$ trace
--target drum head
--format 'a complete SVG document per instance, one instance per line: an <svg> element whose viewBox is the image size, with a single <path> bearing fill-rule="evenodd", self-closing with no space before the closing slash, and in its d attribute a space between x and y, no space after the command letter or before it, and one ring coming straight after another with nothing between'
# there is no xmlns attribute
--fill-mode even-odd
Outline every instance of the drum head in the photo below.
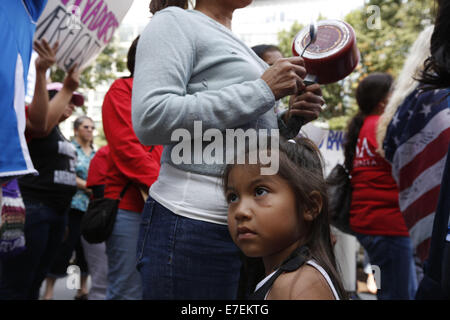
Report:
<svg viewBox="0 0 450 320"><path fill-rule="evenodd" d="M354 70L358 63L360 56L356 44L356 39L354 31L352 27L344 21L336 20L322 20L317 23L317 36L316 41L308 46L303 56L308 73L317 76L318 82L324 84L338 81L344 78ZM309 30L308 26L299 32L294 39L292 48L294 56L298 56L304 49L310 41Z"/></svg>

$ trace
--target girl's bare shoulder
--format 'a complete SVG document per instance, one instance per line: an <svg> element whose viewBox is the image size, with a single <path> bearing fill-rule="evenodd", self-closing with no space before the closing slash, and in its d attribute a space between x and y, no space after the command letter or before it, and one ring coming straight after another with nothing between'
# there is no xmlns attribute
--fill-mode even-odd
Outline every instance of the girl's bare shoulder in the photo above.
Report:
<svg viewBox="0 0 450 320"><path fill-rule="evenodd" d="M314 267L305 264L300 268L292 272L280 275L273 285L268 295L267 299L272 300L335 300L332 290L323 275Z"/></svg>

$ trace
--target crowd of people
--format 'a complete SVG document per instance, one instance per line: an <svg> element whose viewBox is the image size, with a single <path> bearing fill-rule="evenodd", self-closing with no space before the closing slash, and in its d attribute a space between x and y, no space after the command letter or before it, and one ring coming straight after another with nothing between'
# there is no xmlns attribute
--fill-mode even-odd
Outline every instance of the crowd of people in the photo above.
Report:
<svg viewBox="0 0 450 320"><path fill-rule="evenodd" d="M281 300L311 299L334 300L349 299L333 247L336 241L330 223L323 157L315 143L299 134L302 125L318 118L325 102L319 84L305 85L306 69L302 57L284 57L275 45L262 45L250 48L231 31L233 12L250 4L253 0L197 0L194 8L189 9L187 0L152 0L149 4L152 20L130 46L127 57L128 76L115 80L102 100L102 125L108 145L97 150L93 143L95 122L84 114L74 121L74 139L68 140L58 128L85 100L79 92L80 72L76 64L69 69L62 83L51 83L45 74L56 62L59 43L51 45L44 39L32 43L35 24L47 0L4 1L0 5L0 39L5 46L0 55L3 66L0 71L0 102L6 113L1 122L0 148L4 151L0 156L0 202L2 210L0 230L0 299L38 300L45 282L44 300L54 299L55 281L66 276L69 265L79 266L81 283L74 298L78 300L236 299ZM448 231L450 189L448 184L450 135L450 3L440 0L435 25L421 32L397 80L387 73L372 73L359 82L355 96L359 109L348 125L344 148L344 165L351 178L352 196L349 215L351 228L366 252L371 263L382 271L378 300L449 298L448 271L444 264L449 250ZM112 233L103 243L90 243L83 238L81 225L91 200L103 198L120 199ZM248 146L229 159L230 150L211 133L219 131L224 139L230 129L272 133L268 142L259 135L255 146ZM32 47L37 51L35 89L31 104L25 105L25 86ZM263 174L268 164L258 157L262 152L277 160L277 173ZM181 151L175 136L181 130L191 135ZM214 138L214 159L204 156L211 151L212 134ZM278 103L287 96L288 109ZM203 127L198 137L198 122Z"/></svg>

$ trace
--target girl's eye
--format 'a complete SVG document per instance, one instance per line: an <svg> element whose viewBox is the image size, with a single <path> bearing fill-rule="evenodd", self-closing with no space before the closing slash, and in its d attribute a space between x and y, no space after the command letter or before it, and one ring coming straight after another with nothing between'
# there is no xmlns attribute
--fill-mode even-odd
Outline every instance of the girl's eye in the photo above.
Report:
<svg viewBox="0 0 450 320"><path fill-rule="evenodd" d="M262 196L268 193L269 192L265 189L261 187L257 187L255 190L255 195L258 196Z"/></svg>
<svg viewBox="0 0 450 320"><path fill-rule="evenodd" d="M227 195L227 201L228 203L232 203L238 200L236 199L238 198L236 194L232 193L231 193Z"/></svg>

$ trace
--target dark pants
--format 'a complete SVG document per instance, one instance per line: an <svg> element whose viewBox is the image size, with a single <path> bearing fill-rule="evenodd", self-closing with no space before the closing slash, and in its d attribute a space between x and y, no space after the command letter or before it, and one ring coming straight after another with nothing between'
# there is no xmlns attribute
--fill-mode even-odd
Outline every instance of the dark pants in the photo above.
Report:
<svg viewBox="0 0 450 320"><path fill-rule="evenodd" d="M81 222L84 212L73 208L69 210L68 219L68 234L66 239L64 240L57 253L54 261L47 276L51 278L59 278L67 276L67 269L74 251L75 251L75 259L74 264L80 268L81 274L87 275L88 271L87 263L86 261L81 243Z"/></svg>
<svg viewBox="0 0 450 320"><path fill-rule="evenodd" d="M239 250L230 237L227 226L195 220L177 215L149 197L143 211L137 251L137 267L142 276L144 299L235 299L237 294L241 262L239 256Z"/></svg>
<svg viewBox="0 0 450 320"><path fill-rule="evenodd" d="M394 236L378 236L357 234L358 240L367 252L372 266L378 266L380 270L381 281L380 288L377 293L378 300L413 300L417 289L417 281L413 256L412 243L410 237Z"/></svg>
<svg viewBox="0 0 450 320"><path fill-rule="evenodd" d="M67 212L59 212L39 202L24 200L26 211L25 233L26 247L24 252L16 256L6 260L1 261L2 265L0 279L0 300L38 300L40 287L54 259L58 249L62 241L67 221Z"/></svg>

